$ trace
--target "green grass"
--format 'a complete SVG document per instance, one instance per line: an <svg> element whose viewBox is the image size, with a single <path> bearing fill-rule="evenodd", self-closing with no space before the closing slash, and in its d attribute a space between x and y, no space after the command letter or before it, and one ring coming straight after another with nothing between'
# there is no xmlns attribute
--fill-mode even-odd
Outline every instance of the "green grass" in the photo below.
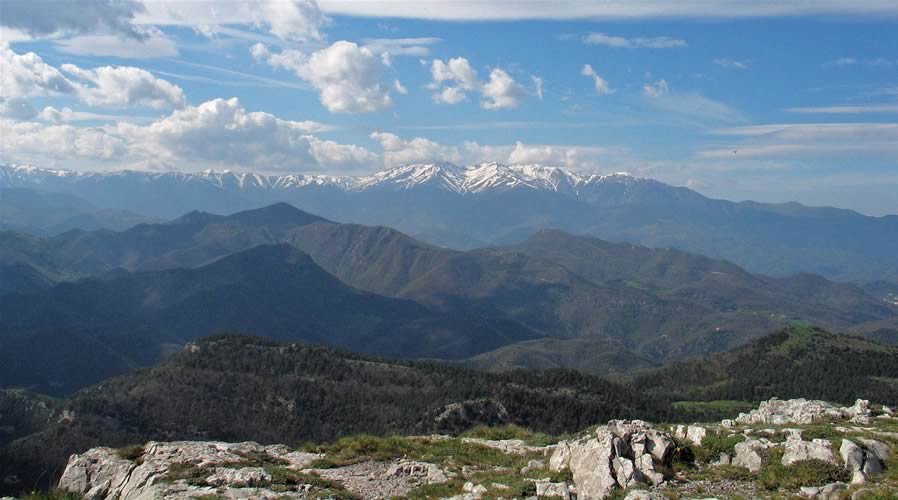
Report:
<svg viewBox="0 0 898 500"><path fill-rule="evenodd" d="M557 443L565 438L562 436L553 436L541 433L534 432L516 425L495 426L493 427L480 425L462 434L461 437L476 438L488 440L505 440L516 439L524 441L527 445L534 446L545 446Z"/></svg>
<svg viewBox="0 0 898 500"><path fill-rule="evenodd" d="M691 449L697 462L706 463L718 459L722 453L733 454L735 445L745 440L744 436L740 434L729 436L709 432L702 441L701 446L693 446Z"/></svg>
<svg viewBox="0 0 898 500"><path fill-rule="evenodd" d="M785 466L781 464L782 450L777 450L770 453L758 477L759 485L768 490L788 489L793 490L805 486L820 486L838 481L847 482L851 479L850 473L841 466L815 459L798 461L789 466Z"/></svg>
<svg viewBox="0 0 898 500"><path fill-rule="evenodd" d="M498 450L474 443L464 443L459 439L384 437L378 437L367 435L357 435L341 438L331 444L305 446L307 451L326 454L327 458L317 460L309 466L313 468L331 468L344 466L370 460L385 461L403 457L415 460L458 467L466 465L477 465L485 467L523 467L531 457L506 454Z"/></svg>

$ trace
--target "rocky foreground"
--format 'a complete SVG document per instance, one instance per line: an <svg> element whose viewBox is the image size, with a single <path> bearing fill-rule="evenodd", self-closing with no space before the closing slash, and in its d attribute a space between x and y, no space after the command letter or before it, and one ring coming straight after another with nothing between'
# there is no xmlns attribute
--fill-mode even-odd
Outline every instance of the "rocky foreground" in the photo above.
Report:
<svg viewBox="0 0 898 500"><path fill-rule="evenodd" d="M684 498L777 498L784 497L873 499L898 497L898 463L892 453L898 453L898 419L890 409L860 400L852 407L840 407L820 401L773 399L736 418L712 424L661 426L639 421L614 421L569 439L557 440L516 429L481 429L482 437L425 436L380 438L362 436L341 439L335 443L294 450L282 445L265 446L254 443L191 442L153 442L123 449L95 448L70 458L58 488L93 499L218 498L450 498L462 500L486 498L643 499ZM520 439L488 439L504 433L514 434Z"/></svg>

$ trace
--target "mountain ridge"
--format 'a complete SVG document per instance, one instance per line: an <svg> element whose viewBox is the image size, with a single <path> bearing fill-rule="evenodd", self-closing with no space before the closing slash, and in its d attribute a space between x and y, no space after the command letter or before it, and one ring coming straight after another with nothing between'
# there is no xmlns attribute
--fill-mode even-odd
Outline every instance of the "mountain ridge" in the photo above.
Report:
<svg viewBox="0 0 898 500"><path fill-rule="evenodd" d="M285 202L333 221L392 227L432 244L463 250L521 242L540 229L557 229L570 233L654 247L670 247L731 261L752 272L778 276L807 271L835 280L859 283L877 280L898 281L898 254L888 249L898 248L898 216L869 217L847 209L715 200L691 190L624 174L586 175L548 166L484 164L464 168L444 162L395 167L361 178L291 174L279 175L207 171L198 173L122 171L108 172L79 172L38 168L33 166L0 166L0 186L74 194L99 206L169 219L197 210L215 213L229 213Z"/></svg>

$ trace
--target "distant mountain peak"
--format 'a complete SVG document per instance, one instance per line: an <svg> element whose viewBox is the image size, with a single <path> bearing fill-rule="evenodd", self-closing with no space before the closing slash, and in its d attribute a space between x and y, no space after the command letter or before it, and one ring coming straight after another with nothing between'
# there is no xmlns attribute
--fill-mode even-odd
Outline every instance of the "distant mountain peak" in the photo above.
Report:
<svg viewBox="0 0 898 500"><path fill-rule="evenodd" d="M632 183L641 179L624 172L603 175L595 174L580 174L560 167L537 164L504 164L496 162L487 162L469 166L461 166L445 161L405 164L360 177L297 174L267 175L249 172L238 172L227 169L206 169L196 173L170 172L147 172L127 170L104 172L85 172L44 168L31 165L0 165L0 187L30 187L41 184L47 178L70 178L75 182L111 176L134 176L152 178L168 178L177 183L189 183L202 182L218 188L242 191L252 190L273 191L295 189L311 186L318 187L330 187L349 192L358 192L373 189L405 190L419 188L433 188L461 194L477 193L525 188L577 195L580 188L611 182Z"/></svg>

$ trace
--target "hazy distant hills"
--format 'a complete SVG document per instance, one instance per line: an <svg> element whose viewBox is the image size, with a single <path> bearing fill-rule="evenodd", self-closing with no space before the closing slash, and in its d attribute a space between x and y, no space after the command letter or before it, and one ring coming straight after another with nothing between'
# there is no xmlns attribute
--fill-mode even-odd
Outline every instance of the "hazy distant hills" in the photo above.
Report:
<svg viewBox="0 0 898 500"><path fill-rule="evenodd" d="M605 175L579 175L556 168L531 165L486 164L469 167L440 163L398 167L361 178L293 175L272 176L208 171L194 174L142 172L82 173L25 166L0 166L0 187L17 187L76 195L96 205L168 219L196 209L223 214L284 201L332 220L393 227L427 242L462 249L521 241L540 229L552 229L656 247L671 247L729 260L753 272L777 275L806 272L844 281L898 280L898 216L870 217L847 210L808 207L797 204L769 204L713 200L691 190L623 174Z"/></svg>
<svg viewBox="0 0 898 500"><path fill-rule="evenodd" d="M122 230L141 222L149 222L153 219L120 209L99 208L76 196L69 194L18 188L3 188L3 182L0 178L0 230L20 230L42 235L54 235L73 229L103 229Z"/></svg>
<svg viewBox="0 0 898 500"><path fill-rule="evenodd" d="M751 274L733 264L675 250L654 249L550 231L539 232L520 244L462 252L426 244L390 228L335 223L283 203L226 216L193 212L166 223L141 224L125 231L70 231L48 239L0 232L0 362L4 384L64 393L133 367L152 363L189 339L224 331L250 333L284 339L328 344L365 352L408 358L464 359L471 366L493 369L524 367L574 367L600 374L652 366L687 356L725 350L797 320L836 329L875 327L877 338L890 339L891 321L898 317L898 306L856 287L809 275L775 278Z"/></svg>

